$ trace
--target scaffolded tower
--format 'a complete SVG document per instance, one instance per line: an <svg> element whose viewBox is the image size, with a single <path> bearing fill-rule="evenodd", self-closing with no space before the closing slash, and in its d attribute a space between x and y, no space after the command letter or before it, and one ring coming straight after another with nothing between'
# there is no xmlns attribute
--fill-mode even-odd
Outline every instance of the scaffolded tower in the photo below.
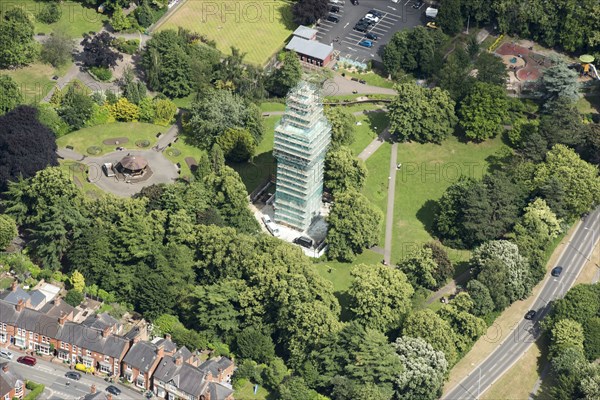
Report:
<svg viewBox="0 0 600 400"><path fill-rule="evenodd" d="M310 226L312 219L320 213L321 201L323 189L323 171L325 155L331 138L331 126L323 113L322 96L319 88L315 85L302 80L288 95L286 105L286 110L280 122L275 129L273 154L277 161L277 172L275 202L275 221L290 226L304 232Z"/></svg>

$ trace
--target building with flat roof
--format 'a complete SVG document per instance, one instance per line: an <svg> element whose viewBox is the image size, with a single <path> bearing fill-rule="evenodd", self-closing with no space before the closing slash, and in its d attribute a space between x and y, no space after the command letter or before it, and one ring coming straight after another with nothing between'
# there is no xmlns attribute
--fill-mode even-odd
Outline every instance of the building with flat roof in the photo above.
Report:
<svg viewBox="0 0 600 400"><path fill-rule="evenodd" d="M277 161L276 186L274 207L275 213L275 221L302 231L307 230L314 218L320 214L323 185L323 172L325 155L331 139L331 126L324 115L321 90L315 85L302 80L288 95L286 103L286 110L281 120L275 129L274 145L273 154Z"/></svg>
<svg viewBox="0 0 600 400"><path fill-rule="evenodd" d="M316 40L317 30L303 26L299 26L294 32L291 41L285 46L286 50L293 51L298 54L300 60L306 63L323 67L328 65L332 61L334 50L333 46L324 44Z"/></svg>

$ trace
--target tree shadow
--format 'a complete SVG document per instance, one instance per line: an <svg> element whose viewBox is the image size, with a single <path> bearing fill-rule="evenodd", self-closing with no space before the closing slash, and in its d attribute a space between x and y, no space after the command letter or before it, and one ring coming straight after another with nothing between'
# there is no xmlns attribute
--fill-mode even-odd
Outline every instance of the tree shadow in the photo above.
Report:
<svg viewBox="0 0 600 400"><path fill-rule="evenodd" d="M365 121L368 123L369 128L379 136L383 133L383 132L389 125L389 118L387 117L387 113L383 112L363 112L367 117ZM385 141L391 143L395 140L391 136Z"/></svg>
<svg viewBox="0 0 600 400"><path fill-rule="evenodd" d="M270 151L262 153L254 157L251 161L240 163L227 162L227 164L239 173L241 179L245 186L248 193L252 193L256 188L276 173L276 163L271 150Z"/></svg>
<svg viewBox="0 0 600 400"><path fill-rule="evenodd" d="M277 14L276 18L278 18L279 23L283 24L287 30L293 31L297 28L297 24L294 23L293 18L292 6L296 3L289 1L285 6L281 7L277 10ZM286 40L286 43L289 38L289 36Z"/></svg>
<svg viewBox="0 0 600 400"><path fill-rule="evenodd" d="M351 321L354 315L350 309L351 297L347 291L338 291L334 293L335 297L337 298L341 308L340 319L342 322L346 322Z"/></svg>
<svg viewBox="0 0 600 400"><path fill-rule="evenodd" d="M439 209L439 205L437 201L429 199L422 206L417 212L416 216L419 221L423 224L425 230L432 236L434 236L433 227L434 217Z"/></svg>

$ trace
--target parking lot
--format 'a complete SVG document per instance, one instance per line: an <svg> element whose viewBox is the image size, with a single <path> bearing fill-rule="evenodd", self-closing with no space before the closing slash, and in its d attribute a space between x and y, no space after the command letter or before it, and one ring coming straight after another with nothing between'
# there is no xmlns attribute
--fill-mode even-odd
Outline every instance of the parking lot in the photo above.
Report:
<svg viewBox="0 0 600 400"><path fill-rule="evenodd" d="M329 14L337 16L340 22L332 22L322 19L316 28L318 31L317 38L320 42L333 45L335 49L340 52L340 57L351 59L364 63L372 59L381 62L381 52L384 45L390 40L394 33L400 30L414 27L423 24L421 18L426 6L422 5L418 10L412 7L416 0L400 0L397 4L390 0L359 0L360 5L353 5L350 0L344 0L343 4L330 4L330 7L337 6L340 12ZM368 28L366 32L359 32L353 29L356 23L371 10L375 10L382 14L378 22ZM371 40L373 47L365 47L358 44L365 39L368 32L377 36L377 40Z"/></svg>

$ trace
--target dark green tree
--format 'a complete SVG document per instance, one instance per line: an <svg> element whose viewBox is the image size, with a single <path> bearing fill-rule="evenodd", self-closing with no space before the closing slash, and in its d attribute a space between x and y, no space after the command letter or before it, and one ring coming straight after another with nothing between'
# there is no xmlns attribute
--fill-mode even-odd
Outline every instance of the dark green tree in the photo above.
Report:
<svg viewBox="0 0 600 400"><path fill-rule="evenodd" d="M363 162L355 157L349 148L345 147L341 147L336 150L330 150L327 154L325 160L324 185L328 189L335 194L350 190L361 191L367 176L367 170Z"/></svg>
<svg viewBox="0 0 600 400"><path fill-rule="evenodd" d="M0 75L0 117L16 107L24 101L21 91L18 85L11 76L7 75Z"/></svg>
<svg viewBox="0 0 600 400"><path fill-rule="evenodd" d="M282 66L274 70L271 75L267 79L267 85L269 92L278 97L284 97L288 92L292 88L300 81L302 74L302 69L298 57L295 52L290 52L286 51L283 55L282 60Z"/></svg>
<svg viewBox="0 0 600 400"><path fill-rule="evenodd" d="M381 211L373 206L363 195L355 191L347 191L336 195L336 200L332 208L328 219L329 227L327 239L329 245L328 258L347 261L351 261L366 248L372 246L377 243L378 238L379 226L383 217Z"/></svg>
<svg viewBox="0 0 600 400"><path fill-rule="evenodd" d="M451 36L453 36L460 32L464 26L463 17L461 13L461 0L448 0L444 2L444 6L440 8L438 15L436 19L444 32Z"/></svg>
<svg viewBox="0 0 600 400"><path fill-rule="evenodd" d="M23 8L13 7L4 12L0 21L0 68L20 67L32 63L37 55L37 45L33 38L34 30L34 25L29 16Z"/></svg>

